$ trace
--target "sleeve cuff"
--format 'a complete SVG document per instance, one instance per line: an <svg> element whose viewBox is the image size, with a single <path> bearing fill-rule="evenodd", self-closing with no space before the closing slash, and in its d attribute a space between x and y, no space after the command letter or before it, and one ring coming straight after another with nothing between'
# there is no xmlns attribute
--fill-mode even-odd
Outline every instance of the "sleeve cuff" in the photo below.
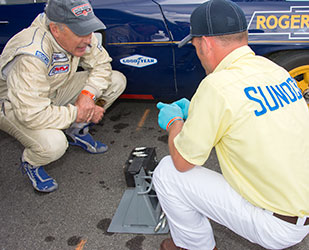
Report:
<svg viewBox="0 0 309 250"><path fill-rule="evenodd" d="M101 94L98 90L94 88L89 86L86 86L82 89L88 91L94 95L96 100L97 99L101 96Z"/></svg>

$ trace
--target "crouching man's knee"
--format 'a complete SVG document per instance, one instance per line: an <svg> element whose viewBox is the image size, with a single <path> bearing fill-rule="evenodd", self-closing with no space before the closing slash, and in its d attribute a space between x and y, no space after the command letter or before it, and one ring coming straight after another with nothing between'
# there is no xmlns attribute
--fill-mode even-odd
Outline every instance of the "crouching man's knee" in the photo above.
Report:
<svg viewBox="0 0 309 250"><path fill-rule="evenodd" d="M50 163L59 159L65 152L68 147L68 143L67 139L65 135L61 130L50 129L45 131L38 136L36 145L25 149L24 154L24 158L31 164L37 166L41 166L46 165Z"/></svg>
<svg viewBox="0 0 309 250"><path fill-rule="evenodd" d="M170 169L173 168L173 162L171 156L165 156L159 163L157 167L155 169L153 175L153 182L156 189L158 191L163 188L164 185L165 187L165 180L169 178L168 177L170 174Z"/></svg>
<svg viewBox="0 0 309 250"><path fill-rule="evenodd" d="M66 137L64 133L60 130L52 130L52 133L46 137L46 145L44 149L45 155L46 158L49 159L50 162L54 161L60 158L65 152L68 147L68 142Z"/></svg>
<svg viewBox="0 0 309 250"><path fill-rule="evenodd" d="M118 71L113 70L112 73L112 83L116 85L117 91L115 92L119 93L119 95L125 90L127 82L127 80L125 76L125 75Z"/></svg>
<svg viewBox="0 0 309 250"><path fill-rule="evenodd" d="M104 107L105 109L109 108L112 104L123 92L125 90L127 81L126 78L121 72L113 70L112 73L111 79L112 83L109 87L101 97L106 103L105 103Z"/></svg>

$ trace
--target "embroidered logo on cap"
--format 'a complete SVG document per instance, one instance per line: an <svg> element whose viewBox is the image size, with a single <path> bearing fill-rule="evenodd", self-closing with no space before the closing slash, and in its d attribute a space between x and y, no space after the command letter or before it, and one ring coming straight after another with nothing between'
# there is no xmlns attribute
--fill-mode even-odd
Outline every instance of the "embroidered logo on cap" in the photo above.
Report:
<svg viewBox="0 0 309 250"><path fill-rule="evenodd" d="M77 15L77 17L81 15L88 16L86 15L89 15L87 14L92 12L92 9L89 3L85 3L87 4L80 5L73 8L71 10L76 17Z"/></svg>

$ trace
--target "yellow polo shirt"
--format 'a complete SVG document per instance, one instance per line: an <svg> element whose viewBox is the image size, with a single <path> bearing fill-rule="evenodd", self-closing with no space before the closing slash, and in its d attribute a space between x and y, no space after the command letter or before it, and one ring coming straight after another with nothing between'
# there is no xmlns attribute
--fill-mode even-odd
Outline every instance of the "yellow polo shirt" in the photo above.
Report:
<svg viewBox="0 0 309 250"><path fill-rule="evenodd" d="M189 162L196 165L203 165L207 159L213 147L215 147L222 172L226 180L237 192L251 203L259 207L284 215L298 216L302 217L309 214L309 111L305 101L293 78L291 78L287 71L265 58L258 56L246 45L231 52L217 67L214 72L208 75L200 84L191 102L188 117L181 131L174 140L175 145L180 154Z"/></svg>

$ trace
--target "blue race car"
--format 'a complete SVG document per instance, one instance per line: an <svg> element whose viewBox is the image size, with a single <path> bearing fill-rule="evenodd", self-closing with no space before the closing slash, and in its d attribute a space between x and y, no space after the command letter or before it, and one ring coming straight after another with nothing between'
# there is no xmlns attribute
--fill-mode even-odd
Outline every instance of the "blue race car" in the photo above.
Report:
<svg viewBox="0 0 309 250"><path fill-rule="evenodd" d="M206 0L90 0L95 13L104 23L108 29L99 32L103 35L103 44L113 59L112 66L126 75L128 82L123 98L153 99L171 100L185 96L189 98L193 95L200 81L206 75L195 53L194 48L191 43L180 49L176 45L189 33L189 21L192 10ZM277 0L236 0L247 16L249 35L249 44L256 53L269 58L286 68L297 81L307 101L309 102L309 1ZM0 52L9 38L19 31L28 26L38 13L43 12L46 0L0 0Z"/></svg>

